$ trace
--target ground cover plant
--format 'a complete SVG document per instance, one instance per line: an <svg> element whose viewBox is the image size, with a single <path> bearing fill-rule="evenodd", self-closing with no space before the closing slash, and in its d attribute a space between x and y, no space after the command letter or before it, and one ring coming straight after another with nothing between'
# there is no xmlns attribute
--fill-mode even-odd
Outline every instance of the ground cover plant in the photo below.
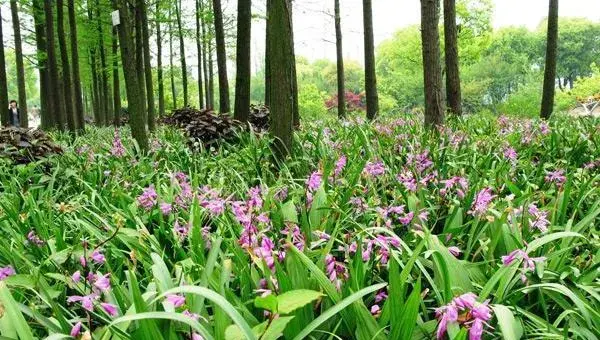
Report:
<svg viewBox="0 0 600 340"><path fill-rule="evenodd" d="M158 339L341 339L481 339L495 338L516 339L596 339L600 334L600 312L598 230L600 207L600 122L557 117L550 122L477 116L457 120L434 132L425 131L417 117L387 117L370 124L358 121L306 123L298 134L291 159L274 172L268 138L242 133L234 144L223 143L214 148L190 151L184 135L176 129L164 126L155 134L149 154L140 157L127 129L95 128L71 142L68 134L51 134L65 151L39 163L15 166L9 160L1 159L0 184L0 333L7 338Z"/></svg>

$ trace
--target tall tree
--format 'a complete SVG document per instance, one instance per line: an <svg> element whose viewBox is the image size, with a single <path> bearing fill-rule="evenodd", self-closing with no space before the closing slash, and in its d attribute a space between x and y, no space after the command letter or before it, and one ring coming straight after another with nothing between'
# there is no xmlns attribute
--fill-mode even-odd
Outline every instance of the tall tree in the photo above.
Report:
<svg viewBox="0 0 600 340"><path fill-rule="evenodd" d="M271 44L270 41L271 39L269 29L265 29L265 49L264 62L265 72L264 76L265 90L265 97L264 95L265 106L270 108L271 102L270 93L271 95L270 86L271 82L270 65L270 48ZM268 9L272 0L266 0ZM266 19L267 23L268 23L268 18Z"/></svg>
<svg viewBox="0 0 600 340"><path fill-rule="evenodd" d="M344 118L346 114L345 91L345 76L344 72L343 49L343 45L341 25L340 4L340 0L334 0L334 8L336 40L337 74L338 110L338 116L340 119Z"/></svg>
<svg viewBox="0 0 600 340"><path fill-rule="evenodd" d="M164 83L163 76L162 53L162 43L161 20L161 2L157 0L156 3L156 27L157 49L157 70L158 92L158 115L161 116L165 113L165 106Z"/></svg>
<svg viewBox="0 0 600 340"><path fill-rule="evenodd" d="M91 97L94 115L94 120L96 125L101 126L105 125L105 120L103 104L101 92L102 92L101 87L101 76L98 71L98 64L97 53L99 44L93 43L95 44L90 44L89 50L90 60L89 59L90 64L92 81L92 95ZM88 18L90 23L94 23L94 18L92 4L88 1L87 6Z"/></svg>
<svg viewBox="0 0 600 340"><path fill-rule="evenodd" d="M57 34L59 46L62 69L62 84L63 82L62 95L64 96L65 106L65 114L66 114L68 130L72 132L75 132L77 128L76 121L74 114L74 110L73 93L71 79L71 68L68 53L64 23L64 4L63 0L56 0L57 12L56 18L57 22Z"/></svg>
<svg viewBox="0 0 600 340"><path fill-rule="evenodd" d="M201 9L200 0L195 0L196 10L196 41L197 49L198 71L198 88L199 106L201 109L204 108L204 102L203 79L203 74L202 70L203 66L203 61L202 52L203 54L202 45L203 45L202 40L203 38L201 32L201 21L202 13Z"/></svg>
<svg viewBox="0 0 600 340"><path fill-rule="evenodd" d="M79 60L79 50L77 35L77 25L75 13L75 7L74 0L69 0L67 1L71 40L70 38L71 46L72 74L73 102L74 102L74 113L76 120L77 129L82 132L85 130L84 110L83 103L83 98L81 84Z"/></svg>
<svg viewBox="0 0 600 340"><path fill-rule="evenodd" d="M41 110L40 114L41 122L41 127L45 129L52 127L56 125L56 119L55 115L56 111L52 109L54 105L53 97L50 93L50 78L48 65L46 41L46 29L45 25L43 0L33 0L32 7L34 21L36 48L36 57L39 71L40 105Z"/></svg>
<svg viewBox="0 0 600 340"><path fill-rule="evenodd" d="M135 20L134 18L135 26L135 48L136 66L138 75L138 79L140 83L141 87L140 95L141 95L143 100L144 106L144 110L143 110L145 119L147 120L147 101L146 91L144 53L143 30L143 23L141 7L140 3L144 0L137 0L134 6Z"/></svg>
<svg viewBox="0 0 600 340"><path fill-rule="evenodd" d="M372 6L372 0L363 0L363 14L364 36L365 71L365 85L367 112L367 118L371 120L375 118L379 110L378 96L375 69L374 37L373 29Z"/></svg>
<svg viewBox="0 0 600 340"><path fill-rule="evenodd" d="M214 23L215 31L216 48L217 56L217 61L219 84L219 108L220 112L230 112L229 87L227 73L227 63L223 22L223 17L221 5L221 0L213 0ZM243 3L249 0L241 0L242 4Z"/></svg>
<svg viewBox="0 0 600 340"><path fill-rule="evenodd" d="M119 0L118 5L119 5L120 23L118 30L119 36L119 42L127 95L127 99L130 113L130 123L132 134L142 151L148 151L148 141L144 108L145 102L140 93L143 89L143 84L139 81L138 76L135 56L132 50L133 44L133 40L131 36L133 31L130 27L131 18L127 5L127 0Z"/></svg>
<svg viewBox="0 0 600 340"><path fill-rule="evenodd" d="M112 31L112 69L113 91L113 104L114 119L113 124L118 127L121 123L121 112L122 106L121 101L119 69L118 52L119 47L118 44L118 31L117 26L113 26ZM116 11L118 9L117 0L112 0L112 6Z"/></svg>
<svg viewBox="0 0 600 340"><path fill-rule="evenodd" d="M184 106L186 107L189 105L188 98L188 86L187 71L184 36L182 21L182 13L181 0L175 0L176 8L176 16L178 29L178 33L180 45L180 57L182 77Z"/></svg>
<svg viewBox="0 0 600 340"><path fill-rule="evenodd" d="M456 11L455 0L444 0L444 26L445 48L446 80L446 97L448 108L453 114L462 115L460 74L459 67L458 44L458 35L456 21Z"/></svg>
<svg viewBox="0 0 600 340"><path fill-rule="evenodd" d="M271 102L272 121L271 128L272 133L275 138L274 149L275 154L278 159L282 159L290 153L292 149L293 122L295 81L294 62L292 15L292 5L290 0L269 0L267 7L267 25L268 35L278 39L268 39L270 55L269 71L271 76L269 87Z"/></svg>
<svg viewBox="0 0 600 340"><path fill-rule="evenodd" d="M205 20L202 20L201 23L202 45L202 63L204 79L205 98L206 106L207 108L212 109L214 108L214 100L213 89L211 86L211 82L209 79L209 73L212 77L212 73L209 70L209 61L208 59L210 39L208 39L206 27ZM204 0L200 0L199 3L200 7L200 11L204 14Z"/></svg>
<svg viewBox="0 0 600 340"><path fill-rule="evenodd" d="M8 89L6 69L5 54L3 35L3 25L0 24L0 83L0 117L2 126L8 126L10 119L8 109L9 104L8 99ZM0 9L0 23L2 23L1 7Z"/></svg>
<svg viewBox="0 0 600 340"><path fill-rule="evenodd" d="M175 84L174 67L174 62L173 39L173 30L172 23L170 20L168 27L169 33L169 52L170 74L170 81L172 96L172 108L177 110L177 96ZM169 18L173 17L172 16L172 8L173 7L169 6Z"/></svg>
<svg viewBox="0 0 600 340"><path fill-rule="evenodd" d="M99 45L98 49L100 57L100 67L101 85L100 90L101 100L101 104L103 111L103 119L102 123L103 125L107 124L114 119L114 112L112 108L113 106L110 99L110 95L108 79L108 68L106 58L106 49L104 37L104 30L102 16L102 8L99 0L96 0L96 14Z"/></svg>
<svg viewBox="0 0 600 340"><path fill-rule="evenodd" d="M558 48L558 0L549 0L549 10L547 36L546 56L544 78L543 92L541 108L541 118L546 119L550 118L553 111L556 79L556 72Z"/></svg>
<svg viewBox="0 0 600 340"><path fill-rule="evenodd" d="M138 3L139 3L142 21L142 31L144 62L145 81L147 102L147 109L148 127L150 131L155 131L155 108L154 97L153 80L151 62L150 52L148 18L148 12L145 0L139 0Z"/></svg>
<svg viewBox="0 0 600 340"><path fill-rule="evenodd" d="M45 22L47 51L47 63L49 71L49 89L60 90L58 66L57 65L57 60L54 35L54 29L53 2L48 0L44 1ZM55 98L53 100L52 113L56 115L56 122L59 130L64 130L67 119L66 117L64 99L62 95L50 95Z"/></svg>
<svg viewBox="0 0 600 340"><path fill-rule="evenodd" d="M214 25L211 30L209 25L208 32L207 46L208 52L207 50L208 56L208 64L207 62L208 70L208 86L210 93L209 100L211 104L211 109L214 109L215 105L215 101L214 78L214 49L212 41L213 41L212 37L214 37Z"/></svg>
<svg viewBox="0 0 600 340"><path fill-rule="evenodd" d="M19 118L20 126L26 128L28 127L28 112L27 101L26 86L23 56L22 42L20 24L18 4L16 0L11 0L10 3L14 36L15 50L17 74L17 80L19 103L19 111L20 113Z"/></svg>
<svg viewBox="0 0 600 340"><path fill-rule="evenodd" d="M442 96L442 75L441 75L439 35L438 27L439 19L439 0L421 0L421 25L422 45L424 76L425 112L425 125L432 126L443 124L444 120L444 106Z"/></svg>
<svg viewBox="0 0 600 340"><path fill-rule="evenodd" d="M234 115L237 120L244 122L248 120L250 101L251 56L251 0L238 0L238 12L236 58L236 78L235 101Z"/></svg>

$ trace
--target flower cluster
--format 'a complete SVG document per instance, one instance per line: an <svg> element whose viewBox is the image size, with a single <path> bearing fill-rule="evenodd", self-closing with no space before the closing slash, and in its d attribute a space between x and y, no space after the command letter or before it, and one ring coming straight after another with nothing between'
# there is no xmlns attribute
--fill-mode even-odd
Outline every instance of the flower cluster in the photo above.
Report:
<svg viewBox="0 0 600 340"><path fill-rule="evenodd" d="M485 215L492 201L496 196L492 194L492 188L485 188L477 193L471 209L468 213L474 216L481 216Z"/></svg>
<svg viewBox="0 0 600 340"><path fill-rule="evenodd" d="M0 281L6 279L6 278L16 274L14 268L11 266L8 266L4 267L0 267Z"/></svg>
<svg viewBox="0 0 600 340"><path fill-rule="evenodd" d="M558 170L547 172L545 177L545 181L548 183L553 183L557 185L560 188L566 181L565 171L561 169L558 169Z"/></svg>
<svg viewBox="0 0 600 340"><path fill-rule="evenodd" d="M502 260L504 266L508 266L510 265L519 258L523 260L523 267L521 273L521 279L524 284L527 282L526 272L533 272L535 269L535 264L538 263L543 262L547 259L544 257L530 257L524 250L517 249L505 256L502 256L501 260Z"/></svg>
<svg viewBox="0 0 600 340"><path fill-rule="evenodd" d="M548 219L548 211L542 211L534 204L530 204L528 208L528 212L531 217L529 221L530 228L534 228L539 230L540 232L545 233L548 229L550 222Z"/></svg>
<svg viewBox="0 0 600 340"><path fill-rule="evenodd" d="M126 151L121 140L118 129L115 129L114 137L113 139L111 153L114 157L123 157L126 153Z"/></svg>
<svg viewBox="0 0 600 340"><path fill-rule="evenodd" d="M478 340L482 339L485 325L489 327L488 322L492 317L492 313L491 309L488 305L488 301L481 303L477 301L477 296L472 293L466 293L453 299L448 305L436 309L436 316L439 321L436 335L438 339L443 339L447 331L449 324L459 324L469 329L469 340Z"/></svg>
<svg viewBox="0 0 600 340"><path fill-rule="evenodd" d="M447 180L441 181L445 186L440 190L440 196L445 197L454 189L458 198L463 199L469 187L468 181L465 177L456 176Z"/></svg>
<svg viewBox="0 0 600 340"><path fill-rule="evenodd" d="M339 291L341 288L341 286L344 281L348 280L349 276L348 271L346 267L342 262L338 262L333 255L329 254L325 258L325 265L326 273L330 281L335 284L336 287Z"/></svg>

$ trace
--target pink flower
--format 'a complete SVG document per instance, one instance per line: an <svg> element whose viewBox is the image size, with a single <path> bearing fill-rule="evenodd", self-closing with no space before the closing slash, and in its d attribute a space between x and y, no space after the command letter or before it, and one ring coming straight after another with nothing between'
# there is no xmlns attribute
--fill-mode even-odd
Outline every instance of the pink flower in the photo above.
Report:
<svg viewBox="0 0 600 340"><path fill-rule="evenodd" d="M160 209L162 214L166 216L168 216L172 211L172 204L164 202L161 202L159 206Z"/></svg>
<svg viewBox="0 0 600 340"><path fill-rule="evenodd" d="M307 189L308 190L312 192L316 191L320 186L322 182L322 174L318 171L314 171L306 181Z"/></svg>
<svg viewBox="0 0 600 340"><path fill-rule="evenodd" d="M102 275L99 272L95 277L95 279L93 285L97 288L104 292L109 291L111 286L110 282L110 278L109 280L110 273L109 273Z"/></svg>
<svg viewBox="0 0 600 340"><path fill-rule="evenodd" d="M82 323L81 322L77 322L72 328L70 334L70 336L75 338L79 336L81 331L82 325Z"/></svg>
<svg viewBox="0 0 600 340"><path fill-rule="evenodd" d="M377 177L382 175L385 174L385 170L386 170L384 165L382 161L377 161L375 162L367 162L363 170L364 173L368 175L373 177Z"/></svg>
<svg viewBox="0 0 600 340"><path fill-rule="evenodd" d="M479 192L476 196L471 209L469 212L472 215L476 216L480 216L484 215L487 211L491 202L496 196L492 194L492 188L485 188Z"/></svg>
<svg viewBox="0 0 600 340"><path fill-rule="evenodd" d="M120 138L118 129L115 129L114 137L111 152L112 155L116 157L121 157L125 155L126 151L124 147Z"/></svg>
<svg viewBox="0 0 600 340"><path fill-rule="evenodd" d="M169 295L167 295L165 301L166 301L171 304L176 308L183 306L185 303L185 297L179 295L171 294Z"/></svg>
<svg viewBox="0 0 600 340"><path fill-rule="evenodd" d="M187 316L197 321L199 320L200 316L197 314L193 313L186 309L186 310L183 311L182 314Z"/></svg>
<svg viewBox="0 0 600 340"><path fill-rule="evenodd" d="M470 329L469 330L469 340L478 340L482 339L483 331L484 321L476 318L471 325Z"/></svg>
<svg viewBox="0 0 600 340"><path fill-rule="evenodd" d="M554 183L559 187L560 187L566 182L566 178L564 175L565 171L561 169L559 169L554 171L548 172L547 173L545 177L545 181L549 183Z"/></svg>
<svg viewBox="0 0 600 340"><path fill-rule="evenodd" d="M530 227L538 229L540 232L544 233L548 230L548 226L551 222L547 219L548 213L547 211L540 211L535 204L530 204L528 208L529 215L535 219L529 219Z"/></svg>
<svg viewBox="0 0 600 340"><path fill-rule="evenodd" d="M113 317L118 315L117 307L115 305L107 303L100 303L101 306L107 314Z"/></svg>
<svg viewBox="0 0 600 340"><path fill-rule="evenodd" d="M74 282L77 283L79 282L81 278L81 274L80 271L75 271L77 272L73 273L72 277L71 277Z"/></svg>
<svg viewBox="0 0 600 340"><path fill-rule="evenodd" d="M380 306L376 304L371 307L371 311L370 309L372 315L376 315L380 313L381 311L380 307L378 307Z"/></svg>
<svg viewBox="0 0 600 340"><path fill-rule="evenodd" d="M346 165L347 161L347 157L344 155L342 155L337 161L335 165L334 174L334 175L336 178L340 176L342 172Z"/></svg>
<svg viewBox="0 0 600 340"><path fill-rule="evenodd" d="M36 230L32 230L28 233L27 238L29 243L38 247L40 247L44 245L45 243L43 240L38 237L35 231Z"/></svg>
<svg viewBox="0 0 600 340"><path fill-rule="evenodd" d="M94 308L93 303L95 299L96 301L99 297L96 293L92 293L92 294L84 296L71 296L67 298L67 302L69 303L80 302L83 308L91 312Z"/></svg>
<svg viewBox="0 0 600 340"><path fill-rule="evenodd" d="M12 266L8 266L0 268L0 281L5 279L10 276L15 275L15 271Z"/></svg>
<svg viewBox="0 0 600 340"><path fill-rule="evenodd" d="M81 266L85 268L87 265L87 261L85 257L84 256L80 256L79 260L81 265Z"/></svg>
<svg viewBox="0 0 600 340"><path fill-rule="evenodd" d="M204 340L204 336L203 338L200 334L196 333L193 333L191 337L191 340Z"/></svg>
<svg viewBox="0 0 600 340"><path fill-rule="evenodd" d="M138 204L142 207L147 210L149 210L154 207L157 203L157 200L158 196L155 190L153 184L148 187L143 189L143 191L141 195L137 197Z"/></svg>
<svg viewBox="0 0 600 340"><path fill-rule="evenodd" d="M173 228L177 236L181 239L185 238L188 234L190 229L190 226L187 224L180 225L179 221L177 219L174 224Z"/></svg>
<svg viewBox="0 0 600 340"><path fill-rule="evenodd" d="M455 246L450 246L452 247L448 247L448 249L453 256L458 257L459 257L461 252L462 252L459 248Z"/></svg>
<svg viewBox="0 0 600 340"><path fill-rule="evenodd" d="M340 290L342 282L348 279L349 275L347 269L344 264L336 261L334 257L329 253L325 258L325 262L326 272L331 282L334 283L337 289Z"/></svg>
<svg viewBox="0 0 600 340"><path fill-rule="evenodd" d="M94 262L98 264L102 264L106 261L105 257L102 253L102 252L98 250L94 250L94 251L91 256L91 258Z"/></svg>

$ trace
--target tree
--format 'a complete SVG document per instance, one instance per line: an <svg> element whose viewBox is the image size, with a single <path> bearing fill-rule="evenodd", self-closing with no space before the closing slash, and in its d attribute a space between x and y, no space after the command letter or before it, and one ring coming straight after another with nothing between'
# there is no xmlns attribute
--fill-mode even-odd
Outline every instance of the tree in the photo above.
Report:
<svg viewBox="0 0 600 340"><path fill-rule="evenodd" d="M153 82L151 62L150 52L149 35L147 7L144 0L139 0L139 3L142 21L141 20L142 28L143 49L144 59L144 64L145 80L147 103L147 109L148 127L150 131L155 131L155 108L154 97Z"/></svg>
<svg viewBox="0 0 600 340"><path fill-rule="evenodd" d="M104 38L104 33L101 9L100 0L96 0L96 10L98 38L98 46L100 57L100 72L101 86L99 87L100 93L101 107L103 111L101 125L105 125L114 120L114 113L112 108L113 106L110 100L110 94L108 80L108 69L106 59L106 50Z"/></svg>
<svg viewBox="0 0 600 340"><path fill-rule="evenodd" d="M186 56L185 51L183 29L182 22L181 15L182 17L181 8L181 0L175 0L176 8L176 17L177 21L178 31L180 46L180 59L182 72L183 94L184 105L186 108L189 104L188 99L188 82L187 75Z"/></svg>
<svg viewBox="0 0 600 340"><path fill-rule="evenodd" d="M270 83L268 87L270 92L272 117L271 130L275 138L274 149L275 156L281 160L291 152L292 146L294 101L295 79L295 62L293 45L292 10L292 5L290 0L277 1L269 0L267 4L267 25L268 35L278 39L268 39L270 55L269 72L271 76Z"/></svg>
<svg viewBox="0 0 600 340"><path fill-rule="evenodd" d="M225 46L225 41L223 23L223 17L220 0L213 0L214 23L216 44L219 90L219 108L220 112L230 112L229 91L229 87L227 73L227 64ZM248 0L241 0L242 3Z"/></svg>
<svg viewBox="0 0 600 340"><path fill-rule="evenodd" d="M545 66L543 92L541 108L541 117L544 119L549 119L553 111L556 79L556 71L558 47L558 0L549 0L549 11L547 36L546 59Z"/></svg>
<svg viewBox="0 0 600 340"><path fill-rule="evenodd" d="M134 18L135 26L135 44L136 70L141 87L140 95L142 96L144 119L147 120L148 112L147 104L146 87L145 58L144 45L143 24L142 5L141 3L145 0L136 0L134 6L135 20Z"/></svg>
<svg viewBox="0 0 600 340"><path fill-rule="evenodd" d="M200 0L195 0L196 10L196 41L197 49L198 71L198 87L199 107L204 109L205 105L204 103L203 78L203 37L201 31L201 18L202 14Z"/></svg>
<svg viewBox="0 0 600 340"><path fill-rule="evenodd" d="M65 113L67 121L68 130L74 133L77 128L74 113L74 109L72 93L73 93L71 79L71 68L68 54L64 24L64 5L63 0L57 0L56 3L57 9L57 13L56 17L57 21L57 33L59 45L62 68L62 85L63 83L62 94L64 96L65 108Z"/></svg>
<svg viewBox="0 0 600 340"><path fill-rule="evenodd" d="M234 109L235 117L238 121L246 122L248 119L250 100L251 57L251 0L238 0L238 18L236 56L236 61L237 65L236 70L235 111Z"/></svg>
<svg viewBox="0 0 600 340"><path fill-rule="evenodd" d="M119 0L118 5L119 5L120 23L118 30L122 62L126 88L128 104L130 116L130 123L132 134L142 151L148 150L148 139L146 129L146 122L144 108L145 103L143 98L140 94L143 89L143 84L139 81L138 76L135 56L132 50L133 43L132 32L130 25L131 18L127 6L127 0Z"/></svg>
<svg viewBox="0 0 600 340"><path fill-rule="evenodd" d="M365 71L365 84L367 108L367 118L373 120L376 116L379 110L376 75L375 70L375 59L374 46L373 29L372 6L372 0L363 0L363 14L364 36Z"/></svg>
<svg viewBox="0 0 600 340"><path fill-rule="evenodd" d="M70 41L71 43L72 76L73 99L74 105L74 113L76 120L77 129L81 132L85 131L84 109L83 104L83 98L82 93L80 71L77 32L77 25L75 13L75 7L74 0L67 0L68 12L71 37Z"/></svg>
<svg viewBox="0 0 600 340"><path fill-rule="evenodd" d="M204 0L199 0L198 4L200 13L202 13L203 17L201 21L202 50L202 68L204 80L205 98L206 107L210 109L214 108L214 98L212 84L209 80L208 59L208 46L209 40L207 37L206 26L204 16Z"/></svg>
<svg viewBox="0 0 600 340"><path fill-rule="evenodd" d="M346 113L345 92L345 77L344 72L343 49L343 45L341 25L340 6L340 0L334 0L335 29L336 35L336 44L337 66L337 74L338 112L338 116L340 119L344 118Z"/></svg>
<svg viewBox="0 0 600 340"><path fill-rule="evenodd" d="M12 17L12 21L14 33L15 52L16 56L17 73L18 93L20 110L20 115L19 120L21 127L28 128L28 117L27 98L25 82L25 75L23 59L23 53L18 5L16 0L11 0L10 3Z"/></svg>
<svg viewBox="0 0 600 340"><path fill-rule="evenodd" d="M456 15L455 0L444 0L444 22L445 44L446 81L446 98L449 109L453 114L462 115L460 74L459 67L458 42L458 37L456 21Z"/></svg>
<svg viewBox="0 0 600 340"><path fill-rule="evenodd" d="M117 26L113 26L112 31L112 59L113 97L113 103L114 119L113 124L118 127L121 123L121 110L122 106L121 101L119 74L118 49L119 49L118 42L118 31ZM118 10L117 0L112 0L112 5L115 10Z"/></svg>
<svg viewBox="0 0 600 340"><path fill-rule="evenodd" d="M170 81L172 96L172 108L175 109L177 108L177 99L175 83L174 68L174 63L173 40L173 28L170 20L168 27L169 33L169 53L170 75ZM172 8L173 7L169 6L169 18L172 17Z"/></svg>
<svg viewBox="0 0 600 340"><path fill-rule="evenodd" d="M8 126L10 119L8 109L9 104L8 99L8 88L6 70L5 52L4 48L3 31L3 25L0 24L0 44L1 42L0 51L0 110L1 108L0 114L1 124L4 126ZM0 23L2 22L1 7L0 9Z"/></svg>
<svg viewBox="0 0 600 340"><path fill-rule="evenodd" d="M47 57L47 61L49 72L49 90L51 89L60 90L59 77L55 45L54 32L53 8L52 1L45 0L44 3L45 21L46 35ZM51 108L51 114L56 114L56 122L59 130L64 130L66 122L65 103L62 95L49 95L54 98Z"/></svg>
<svg viewBox="0 0 600 340"><path fill-rule="evenodd" d="M425 111L425 125L431 127L443 124L444 120L444 107L442 97L442 81L440 59L439 32L438 30L439 16L439 0L421 0L421 16L422 46L424 77Z"/></svg>
<svg viewBox="0 0 600 340"><path fill-rule="evenodd" d="M165 106L164 83L163 77L162 56L162 40L161 29L160 12L161 8L160 6L161 2L156 0L156 27L157 49L157 70L158 92L158 104L159 109L158 112L159 116L164 115L165 111Z"/></svg>

